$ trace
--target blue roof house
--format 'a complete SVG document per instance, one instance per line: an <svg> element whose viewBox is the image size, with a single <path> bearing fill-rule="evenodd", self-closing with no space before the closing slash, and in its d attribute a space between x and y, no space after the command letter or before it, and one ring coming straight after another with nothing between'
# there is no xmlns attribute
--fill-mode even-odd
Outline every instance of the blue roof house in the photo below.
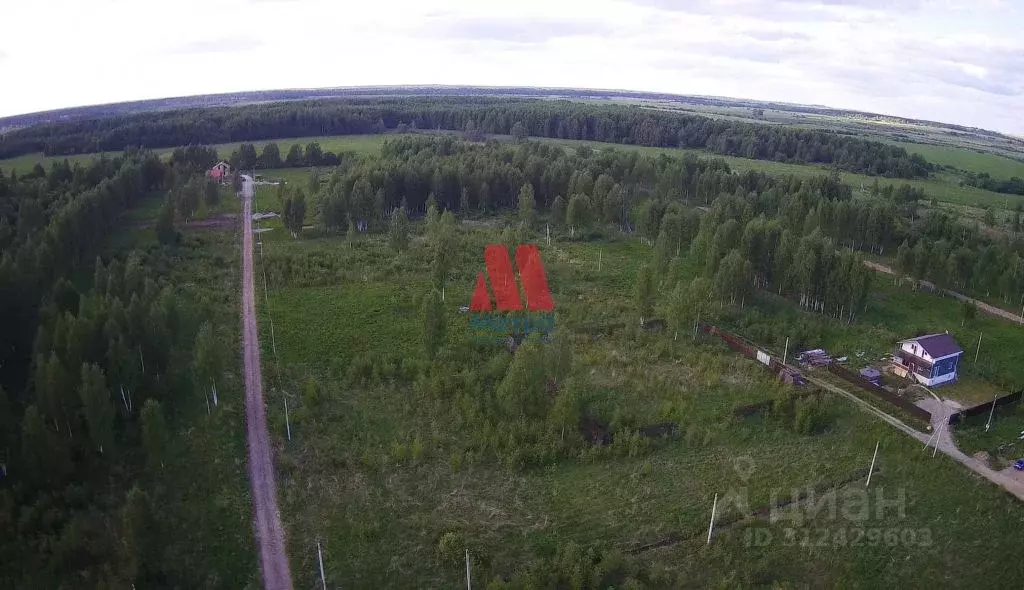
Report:
<svg viewBox="0 0 1024 590"><path fill-rule="evenodd" d="M894 372L900 376L912 379L926 386L932 387L957 380L959 360L965 352L947 332L913 338L898 342L894 354Z"/></svg>

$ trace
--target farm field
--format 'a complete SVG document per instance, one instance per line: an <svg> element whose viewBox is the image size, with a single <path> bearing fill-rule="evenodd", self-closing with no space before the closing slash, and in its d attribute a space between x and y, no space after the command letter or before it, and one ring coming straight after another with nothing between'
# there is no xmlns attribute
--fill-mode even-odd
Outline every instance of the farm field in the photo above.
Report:
<svg viewBox="0 0 1024 590"><path fill-rule="evenodd" d="M592 550L616 583L697 587L770 585L775 580L798 586L958 584L982 575L994 586L1016 587L1024 583L1017 568L1007 568L1024 515L1016 501L947 459L921 454L920 445L832 396L824 396L822 424L813 434L797 434L778 416L733 417L736 406L787 395L787 390L757 365L714 343L635 329L632 294L637 269L651 254L638 240L612 235L582 243L555 236L550 247L536 234L556 304L556 340L571 343L572 369L554 398L579 395L584 413L606 421L616 435L611 445L592 446L581 440L576 422L566 420L559 436L554 414L508 422L493 411L499 385L513 360L502 344L474 342L465 312L486 244L499 240L501 220L462 221L443 303L447 327L444 347L433 362L424 354L421 305L431 280L430 260L418 221L408 250L395 254L382 234L360 235L353 239L310 232L296 241L277 228L267 234L256 272L266 271L267 289L258 303L270 425L278 449L281 499L296 587L318 583L317 541L322 543L328 585L450 587L465 579L464 550L470 552L474 586L509 577L524 585L531 567L565 576L592 575ZM787 302L767 295L746 309L722 309L717 320L769 345L781 344L778 324L796 324L801 347L822 344L839 351L887 352L893 335L916 328L941 330L955 304L895 286L878 286L865 317L852 326L795 310ZM847 494L861 489L875 442L882 448L871 489L892 504L880 510L872 494L869 514L827 514L791 508L790 516L808 518L775 522L740 516L812 486ZM980 318L969 329L992 331L994 362L1010 361L1019 335ZM633 434L641 426L669 421L680 425L677 440L648 440ZM706 545L708 518L717 493L720 524L710 545ZM664 317L664 287L660 288L655 316ZM694 275L684 260L676 271L680 278Z"/></svg>
<svg viewBox="0 0 1024 590"><path fill-rule="evenodd" d="M890 141L889 143L905 148L909 153L918 153L927 160L936 164L952 166L964 170L979 173L986 173L996 179L1007 179L1015 176L1024 178L1024 161L1017 160L989 153L981 153L972 149L948 146Z"/></svg>

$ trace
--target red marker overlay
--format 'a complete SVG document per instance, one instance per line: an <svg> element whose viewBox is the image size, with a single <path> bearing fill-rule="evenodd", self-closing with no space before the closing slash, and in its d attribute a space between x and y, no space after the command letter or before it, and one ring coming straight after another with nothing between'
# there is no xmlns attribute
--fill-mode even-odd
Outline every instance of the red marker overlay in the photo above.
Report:
<svg viewBox="0 0 1024 590"><path fill-rule="evenodd" d="M488 292L483 273L479 273L477 277L476 284L472 297L470 306L470 310L475 311L491 311L492 307L491 300Z"/></svg>
<svg viewBox="0 0 1024 590"><path fill-rule="evenodd" d="M498 311L520 311L523 307L519 294L507 248L502 245L492 244L486 246L484 256L489 280L496 299Z"/></svg>
<svg viewBox="0 0 1024 590"><path fill-rule="evenodd" d="M554 305L547 283L545 270L541 260L539 249L535 244L519 245L516 251L516 266L518 267L526 298L527 309L534 311L552 311Z"/></svg>

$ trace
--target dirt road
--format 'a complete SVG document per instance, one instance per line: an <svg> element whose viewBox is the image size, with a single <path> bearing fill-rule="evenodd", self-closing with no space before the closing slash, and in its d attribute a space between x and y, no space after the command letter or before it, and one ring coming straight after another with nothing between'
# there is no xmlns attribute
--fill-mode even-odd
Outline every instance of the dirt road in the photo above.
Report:
<svg viewBox="0 0 1024 590"><path fill-rule="evenodd" d="M972 471L1008 491L1019 499L1024 501L1024 481L1019 480L1008 470L1002 472L991 469L983 461L967 455L958 448L947 423L950 415L954 410L943 403L934 404L931 421L932 435L923 434L882 410L837 386L805 374L809 381L822 388L845 397L861 409L878 417L895 428L933 448L937 442L939 451L960 463Z"/></svg>
<svg viewBox="0 0 1024 590"><path fill-rule="evenodd" d="M1005 319L1018 324L1024 324L1024 318L1008 311L969 297L959 293L938 287L927 281L919 281L929 286L938 292L945 294L961 301L965 301L972 302L984 313ZM888 266L870 261L864 260L864 265L878 272L894 276L901 276L895 270Z"/></svg>
<svg viewBox="0 0 1024 590"><path fill-rule="evenodd" d="M254 525L264 586L267 590L292 589L292 583L285 545L285 535L277 502L275 474L262 389L260 353L255 306L253 271L252 207L254 186L249 176L243 176L242 193L243 208L242 247L243 272L242 279L242 318L248 463L254 510Z"/></svg>

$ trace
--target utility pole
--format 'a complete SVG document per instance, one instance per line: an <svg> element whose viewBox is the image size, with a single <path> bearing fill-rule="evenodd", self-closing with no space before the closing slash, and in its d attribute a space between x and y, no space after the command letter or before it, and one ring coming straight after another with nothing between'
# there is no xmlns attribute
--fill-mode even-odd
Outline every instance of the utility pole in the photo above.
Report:
<svg viewBox="0 0 1024 590"><path fill-rule="evenodd" d="M326 590L326 583L325 574L322 556L320 541L318 539L317 544L319 567L323 589Z"/></svg>
<svg viewBox="0 0 1024 590"><path fill-rule="evenodd" d="M787 337L785 345L784 354L782 362L784 366L788 357L788 353L789 337Z"/></svg>
<svg viewBox="0 0 1024 590"><path fill-rule="evenodd" d="M707 543L709 546L712 536L716 510L717 506L717 492L714 498L714 500L709 528L707 540Z"/></svg>
<svg viewBox="0 0 1024 590"><path fill-rule="evenodd" d="M288 408L287 402L287 398L285 395L284 400L284 408L286 420L286 425L287 439L291 442L290 424Z"/></svg>
<svg viewBox="0 0 1024 590"><path fill-rule="evenodd" d="M878 452L879 444L880 440L879 442L877 442L869 470L868 476L866 482L866 487L870 486L870 482Z"/></svg>
<svg viewBox="0 0 1024 590"><path fill-rule="evenodd" d="M273 323L272 318L268 318L270 319L270 325L272 337L272 341L273 351L275 356L275 360L278 360L278 357L276 349L276 339L274 331Z"/></svg>
<svg viewBox="0 0 1024 590"><path fill-rule="evenodd" d="M466 567L466 578L467 590L471 590L470 560L469 558L468 547L465 551Z"/></svg>
<svg viewBox="0 0 1024 590"><path fill-rule="evenodd" d="M977 363L980 353L980 347L983 335L982 331L979 335L979 339L976 351L975 364Z"/></svg>
<svg viewBox="0 0 1024 590"><path fill-rule="evenodd" d="M940 423L938 430L937 428L936 436L933 453L933 458L936 456L939 444L941 440L941 434L942 430L946 423Z"/></svg>
<svg viewBox="0 0 1024 590"><path fill-rule="evenodd" d="M996 404L997 394L994 394L991 408L989 417L985 427L985 431L988 432L990 428Z"/></svg>

